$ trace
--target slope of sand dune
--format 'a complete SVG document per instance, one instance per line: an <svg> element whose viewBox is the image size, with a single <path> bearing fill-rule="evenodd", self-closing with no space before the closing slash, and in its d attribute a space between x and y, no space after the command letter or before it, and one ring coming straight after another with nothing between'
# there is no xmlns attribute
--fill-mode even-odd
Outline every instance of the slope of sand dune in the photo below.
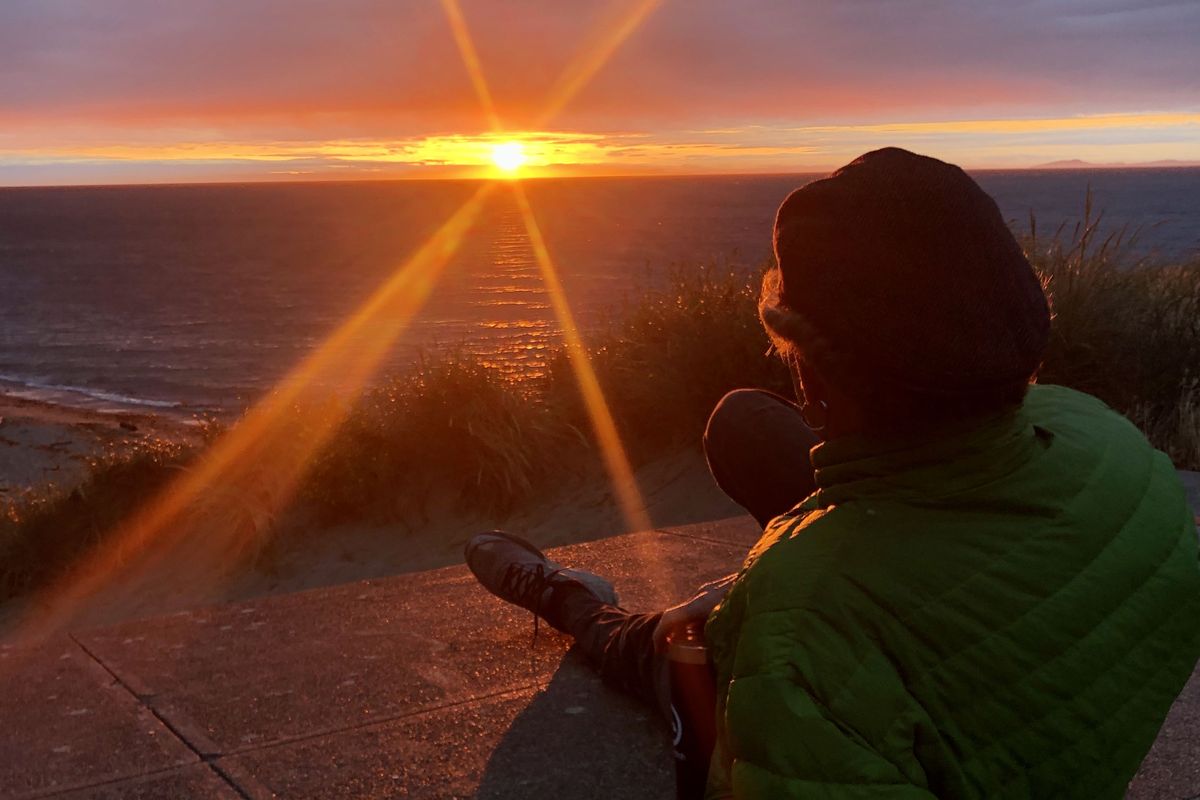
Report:
<svg viewBox="0 0 1200 800"><path fill-rule="evenodd" d="M566 477L561 485L530 508L502 519L462 510L453 496L432 497L417 517L387 525L318 526L292 514L280 534L252 563L240 564L216 583L191 574L187 557L172 557L134 586L114 586L91 599L72 625L95 625L221 603L439 567L461 562L462 546L473 533L502 527L547 547L610 536L627 530L607 481L598 466L590 472ZM200 433L184 421L151 415L104 414L0 397L0 501L16 499L31 486L70 488L85 477L88 459L104 453L136 448L152 439L195 440ZM640 467L636 475L655 528L723 518L742 513L714 484L698 448L689 448ZM38 603L35 599L0 605L0 639ZM1195 507L1200 507L1200 473L1180 472Z"/></svg>
<svg viewBox="0 0 1200 800"><path fill-rule="evenodd" d="M287 592L378 576L431 569L461 562L463 546L473 533L499 528L518 534L545 548L628 532L604 475L598 473L575 478L536 506L503 519L459 511L448 497L434 503L427 519L405 525L375 526L343 526L285 539L260 567L244 574L228 588L227 597L242 599L265 593ZM654 527L666 527L723 518L744 513L717 488L698 449L682 451L640 467L635 473Z"/></svg>

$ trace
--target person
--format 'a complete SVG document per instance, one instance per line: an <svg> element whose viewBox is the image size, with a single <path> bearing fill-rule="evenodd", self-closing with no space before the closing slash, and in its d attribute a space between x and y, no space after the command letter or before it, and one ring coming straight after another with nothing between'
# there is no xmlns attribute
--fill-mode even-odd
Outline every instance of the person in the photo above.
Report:
<svg viewBox="0 0 1200 800"><path fill-rule="evenodd" d="M485 587L574 637L608 681L662 707L665 690L661 641L664 631L689 620L703 620L718 687L718 738L707 782L711 798L1120 798L1200 655L1200 571L1193 519L1173 465L1126 420L1092 397L1061 387L1032 384L1050 335L1051 314L1042 286L990 197L958 167L892 147L866 154L828 177L795 190L778 210L774 231L775 266L765 277L759 315L775 346L791 367L801 406L764 392L741 390L724 397L711 416L703 443L717 483L765 527L739 572L665 613L633 614L621 609L611 584L597 576L557 565L519 536L485 533L468 542L465 560Z"/></svg>

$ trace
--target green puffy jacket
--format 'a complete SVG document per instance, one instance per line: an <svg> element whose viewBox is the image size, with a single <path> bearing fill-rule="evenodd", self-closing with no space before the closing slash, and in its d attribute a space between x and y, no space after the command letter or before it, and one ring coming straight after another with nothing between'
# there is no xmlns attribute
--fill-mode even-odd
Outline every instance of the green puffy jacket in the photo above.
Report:
<svg viewBox="0 0 1200 800"><path fill-rule="evenodd" d="M799 506L771 522L706 631L718 678L718 742L709 777L709 798L1120 798L1200 655L1200 571L1195 524L1173 466L1131 424L1090 396L1053 386L1032 386L1022 409L932 439L885 442L848 438L820 445L812 453L819 489Z"/></svg>

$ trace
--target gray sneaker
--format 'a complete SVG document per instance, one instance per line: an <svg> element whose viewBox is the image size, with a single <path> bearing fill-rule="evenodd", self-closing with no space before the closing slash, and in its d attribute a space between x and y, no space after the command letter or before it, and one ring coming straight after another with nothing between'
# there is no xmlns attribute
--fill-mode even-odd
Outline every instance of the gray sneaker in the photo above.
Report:
<svg viewBox="0 0 1200 800"><path fill-rule="evenodd" d="M464 555L467 565L482 585L496 596L530 611L562 630L560 623L546 614L550 597L555 588L570 584L581 585L603 603L616 606L619 601L612 584L603 578L590 572L564 567L548 559L537 547L520 537L500 531L492 531L475 535L465 544Z"/></svg>

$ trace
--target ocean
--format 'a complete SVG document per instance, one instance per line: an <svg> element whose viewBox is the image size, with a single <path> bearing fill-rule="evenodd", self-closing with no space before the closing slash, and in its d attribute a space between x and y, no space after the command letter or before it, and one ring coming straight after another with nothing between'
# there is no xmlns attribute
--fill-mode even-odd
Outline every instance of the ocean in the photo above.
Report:
<svg viewBox="0 0 1200 800"><path fill-rule="evenodd" d="M266 391L372 293L476 188L471 182L402 182L34 188L0 188L0 392L90 408L168 410L182 414L232 415ZM660 283L669 270L707 263L738 270L756 269L769 257L772 214L786 193L817 175L528 180L527 193L583 329ZM520 215L509 192L496 192L444 273L428 303L386 362L381 374L407 367L421 350L460 347L515 377L537 375L559 336ZM1027 230L1031 211L1043 232L1077 224L1089 185L1106 230L1139 230L1139 252L1164 261L1200 257L1200 169L989 171L975 175L1017 230Z"/></svg>

